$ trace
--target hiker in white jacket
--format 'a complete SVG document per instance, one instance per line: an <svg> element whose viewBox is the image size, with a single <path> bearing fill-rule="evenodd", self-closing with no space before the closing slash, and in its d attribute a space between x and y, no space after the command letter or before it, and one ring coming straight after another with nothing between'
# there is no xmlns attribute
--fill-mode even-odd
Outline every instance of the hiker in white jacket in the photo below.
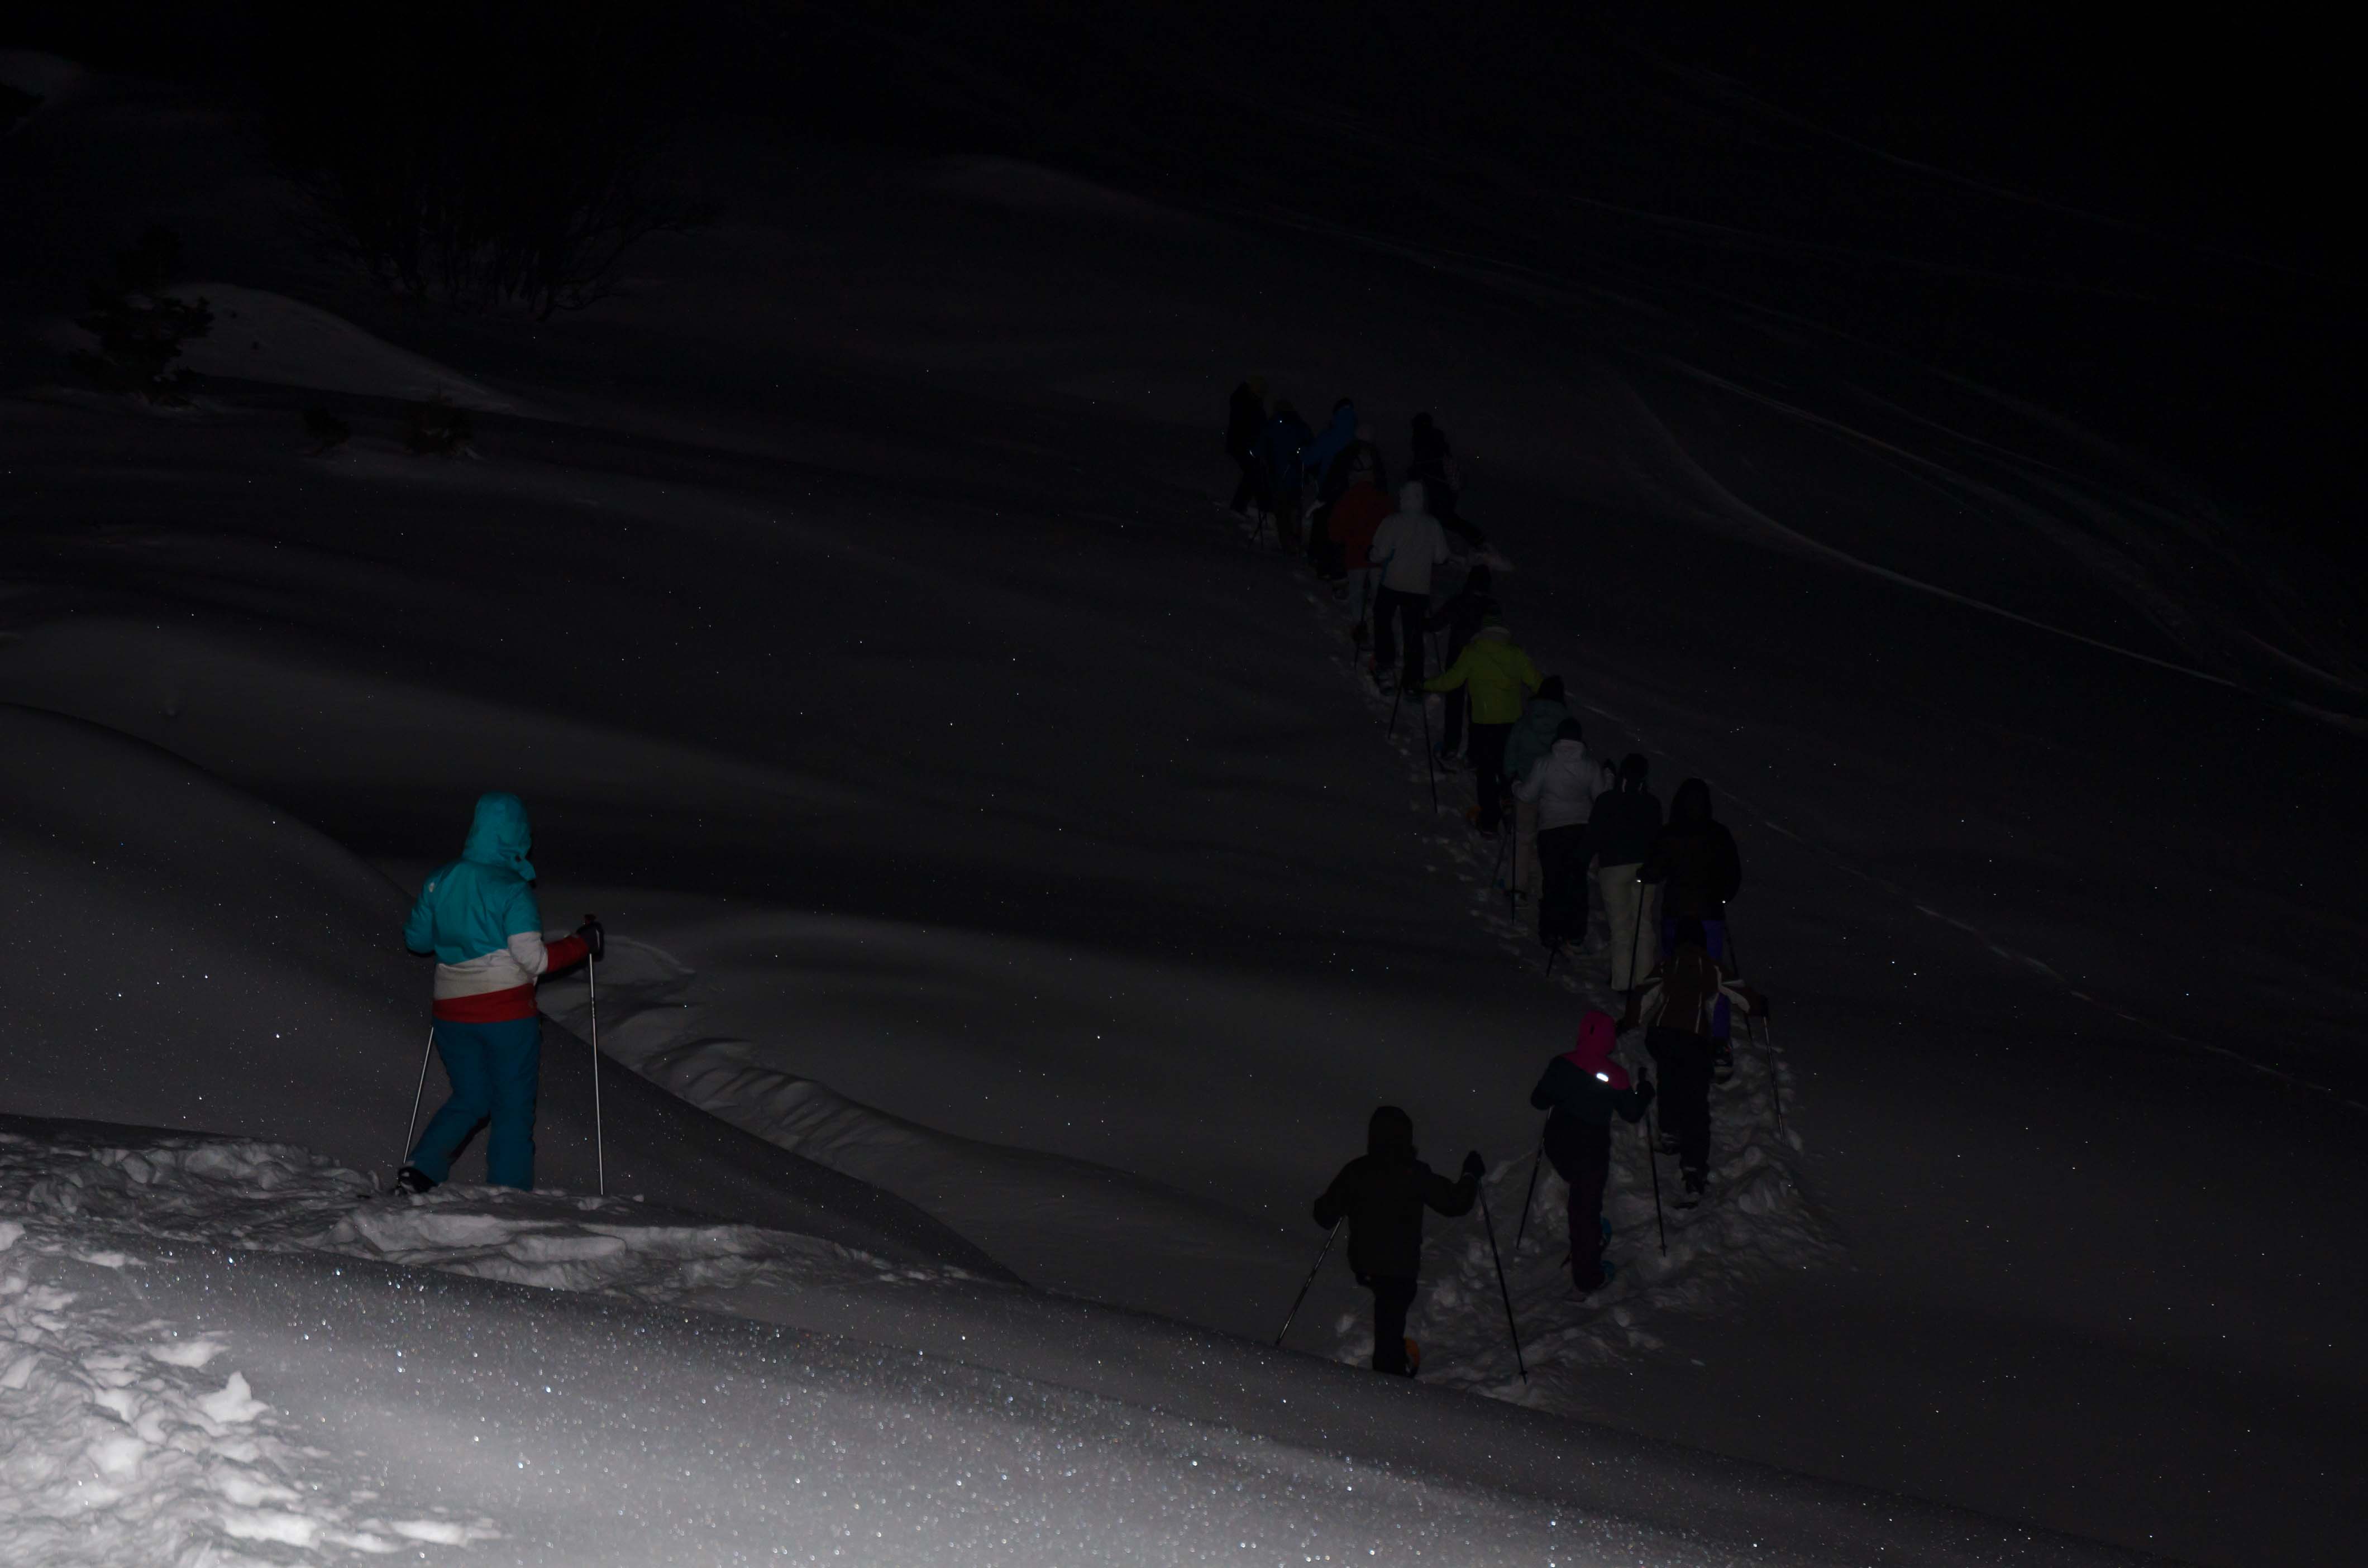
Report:
<svg viewBox="0 0 2368 1568"><path fill-rule="evenodd" d="M1428 611L1433 569L1450 559L1445 533L1439 522L1425 511L1425 492L1422 483L1410 482L1400 487L1398 510L1379 524L1368 551L1371 562L1383 572L1373 611L1374 670L1385 678L1397 660L1397 643L1400 633L1405 641L1404 665L1400 678L1405 688L1417 687L1424 678L1423 621Z"/></svg>
<svg viewBox="0 0 2368 1568"><path fill-rule="evenodd" d="M1582 724L1574 718L1560 724L1553 746L1514 788L1517 799L1536 803L1538 817L1537 853L1544 881L1539 912L1539 937L1549 949L1585 937L1588 916L1586 884L1589 858L1588 824L1596 797L1614 788L1617 778L1584 746Z"/></svg>

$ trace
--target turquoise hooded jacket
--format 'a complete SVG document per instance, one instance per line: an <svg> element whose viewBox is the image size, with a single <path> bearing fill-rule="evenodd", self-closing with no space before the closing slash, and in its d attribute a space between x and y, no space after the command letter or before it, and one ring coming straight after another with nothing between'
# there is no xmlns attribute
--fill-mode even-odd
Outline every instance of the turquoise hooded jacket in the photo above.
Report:
<svg viewBox="0 0 2368 1568"><path fill-rule="evenodd" d="M439 868L427 879L407 921L404 937L410 951L433 952L441 963L459 964L505 949L511 935L541 931L539 907L530 885L536 871L527 858L532 835L523 801L513 793L493 792L480 796L461 859Z"/></svg>

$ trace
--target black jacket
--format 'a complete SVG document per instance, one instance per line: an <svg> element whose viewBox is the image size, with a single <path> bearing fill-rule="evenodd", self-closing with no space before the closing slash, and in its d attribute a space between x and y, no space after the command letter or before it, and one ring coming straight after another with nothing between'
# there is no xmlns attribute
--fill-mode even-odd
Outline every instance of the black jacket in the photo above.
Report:
<svg viewBox="0 0 2368 1568"><path fill-rule="evenodd" d="M1615 1089L1591 1076L1564 1054L1551 1060L1530 1098L1534 1108L1550 1109L1548 1135L1553 1136L1554 1123L1568 1120L1594 1127L1608 1127L1615 1112L1632 1124L1642 1119L1655 1094L1650 1082L1625 1089Z"/></svg>
<svg viewBox="0 0 2368 1568"><path fill-rule="evenodd" d="M1659 801L1648 790L1622 788L1596 797L1589 819L1590 839L1602 867L1614 867L1639 864L1647 859L1663 824Z"/></svg>
<svg viewBox="0 0 2368 1568"><path fill-rule="evenodd" d="M1487 617L1499 613L1499 607L1491 591L1467 585L1442 604L1427 620L1427 630L1437 631L1443 627L1449 630L1444 657L1451 665L1485 623Z"/></svg>
<svg viewBox="0 0 2368 1568"><path fill-rule="evenodd" d="M1477 1194L1477 1178L1468 1176L1455 1182L1435 1173L1416 1156L1410 1122L1402 1112L1383 1107L1369 1128L1369 1153L1347 1164L1314 1204L1314 1219L1327 1229L1345 1218L1349 1227L1349 1257L1352 1270L1361 1278L1413 1278L1420 1272L1422 1214L1425 1205L1448 1217L1460 1216L1471 1210Z"/></svg>
<svg viewBox="0 0 2368 1568"><path fill-rule="evenodd" d="M1665 918L1724 919L1726 903L1738 892L1741 874L1737 846L1728 829L1712 818L1709 790L1702 779L1689 779L1679 788L1671 803L1668 824L1661 830L1646 858L1642 875L1645 881L1667 883L1661 912Z"/></svg>

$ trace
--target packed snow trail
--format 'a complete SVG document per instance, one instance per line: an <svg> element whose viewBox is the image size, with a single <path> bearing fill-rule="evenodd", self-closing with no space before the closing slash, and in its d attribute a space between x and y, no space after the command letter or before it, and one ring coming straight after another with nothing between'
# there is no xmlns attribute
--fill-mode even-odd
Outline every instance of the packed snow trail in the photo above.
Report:
<svg viewBox="0 0 2368 1568"><path fill-rule="evenodd" d="M1422 1345L1424 1379L1565 1413L1587 1411L1587 1372L1662 1346L1649 1324L1663 1312L1706 1318L1734 1308L1755 1278L1774 1271L1830 1267L1843 1257L1840 1243L1804 1193L1801 1134L1777 1123L1775 1093L1796 1101L1799 1088L1764 1037L1737 1033L1730 1081L1713 1085L1713 1180L1702 1205L1677 1209L1678 1172L1669 1161L1656 1204L1647 1132L1616 1123L1604 1207L1616 1277L1600 1291L1578 1297L1568 1275L1565 1217L1567 1187L1532 1146L1496 1159L1486 1179L1530 1374L1522 1378L1507 1331L1490 1247L1479 1217L1427 1221L1423 1279L1408 1327ZM1508 913L1498 846L1463 827L1463 808L1474 797L1468 768L1441 775L1441 810L1429 812L1426 736L1440 733L1436 716L1401 713L1391 744L1439 852L1473 892L1474 915L1524 970L1541 970L1533 903ZM1610 959L1600 895L1590 869L1586 886L1593 946L1571 943L1543 978L1574 996L1570 1032L1588 1006L1619 1016L1622 1002L1608 986ZM1308 592L1331 656L1380 719L1392 706L1361 674L1346 616L1318 585ZM1349 1311L1332 1320L1333 1357L1345 1364L1366 1364L1372 1353L1371 1313ZM1623 1035L1621 1052L1633 1074L1646 1070L1641 1030ZM1538 1041L1537 1066L1567 1047L1567 1037ZM1525 1230L1520 1217L1536 1170ZM1492 555L1493 571L1510 567Z"/></svg>

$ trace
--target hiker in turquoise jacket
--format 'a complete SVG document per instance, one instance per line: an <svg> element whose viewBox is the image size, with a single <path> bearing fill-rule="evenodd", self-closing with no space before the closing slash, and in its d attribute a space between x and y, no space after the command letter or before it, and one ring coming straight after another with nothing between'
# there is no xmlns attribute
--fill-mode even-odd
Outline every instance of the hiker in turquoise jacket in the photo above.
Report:
<svg viewBox="0 0 2368 1568"><path fill-rule="evenodd" d="M541 1031L534 990L539 978L601 955L603 933L594 921L573 935L545 937L532 887L531 831L522 801L514 794L494 791L479 798L461 858L430 874L407 920L404 937L410 951L435 954L434 1036L452 1092L424 1131L396 1180L403 1190L424 1193L449 1177L451 1161L476 1129L489 1120L487 1181L495 1186L531 1189Z"/></svg>
<svg viewBox="0 0 2368 1568"><path fill-rule="evenodd" d="M1477 780L1479 802L1478 828L1483 835L1492 836L1497 832L1501 808L1506 744L1517 721L1521 718L1525 698L1539 688L1542 677L1527 653L1512 642L1510 632L1501 619L1491 615L1446 671L1424 683L1424 690L1443 692L1467 684L1471 713L1469 754Z"/></svg>

